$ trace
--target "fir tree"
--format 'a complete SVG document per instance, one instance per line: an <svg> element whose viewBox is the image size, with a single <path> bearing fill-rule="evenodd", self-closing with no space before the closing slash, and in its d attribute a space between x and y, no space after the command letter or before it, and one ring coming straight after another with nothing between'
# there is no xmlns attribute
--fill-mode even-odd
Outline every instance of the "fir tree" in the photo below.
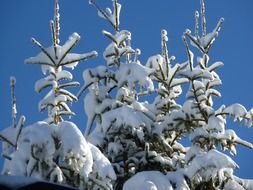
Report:
<svg viewBox="0 0 253 190"><path fill-rule="evenodd" d="M101 186L104 189L111 189L111 180L115 180L115 174L108 159L94 146L86 141L80 130L74 123L63 120L65 115L70 116L75 115L70 109L67 103L79 100L76 96L64 88L79 86L79 82L71 82L73 77L71 73L63 68L75 68L79 62L97 55L95 51L88 53L81 54L69 53L81 38L77 33L73 33L64 45L60 45L59 35L60 33L60 26L59 1L55 0L55 20L50 22L52 37L52 45L48 48L44 48L36 39L32 38L32 42L42 51L36 57L32 57L25 60L26 64L36 64L41 65L43 74L48 76L39 80L35 84L35 89L38 93L50 86L51 88L44 98L39 102L39 111L48 110L48 117L43 121L39 121L22 129L24 122L24 117L21 118L18 124L16 124L16 102L13 90L15 84L15 80L11 78L12 96L12 113L13 123L11 127L1 132L0 136L3 141L4 148L3 152L5 156L6 161L3 173L7 175L27 176L70 185L84 189L96 189ZM15 149L10 153L7 151L10 144Z"/></svg>
<svg viewBox="0 0 253 190"><path fill-rule="evenodd" d="M140 50L131 48L131 33L126 30L120 30L119 23L121 5L115 0L113 2L113 11L109 7L104 11L94 0L89 2L96 7L100 16L109 22L114 28L114 34L103 30L103 34L112 41L105 50L103 55L106 61L107 67L102 66L84 71L85 86L81 90L90 89L85 98L85 108L88 118L86 131L89 141L100 147L101 151L108 157L113 164L118 177L113 189L122 189L122 185L129 177L134 176L126 182L123 189L151 189L155 187L159 189L229 189L236 186L247 189L247 185L234 176L233 172L238 166L231 158L221 151L228 149L232 155L236 154L236 145L240 144L253 149L252 144L240 139L233 130L224 128L228 116L233 116L236 121L245 121L246 125L252 125L252 110L247 111L241 104L235 104L228 106L222 105L219 109L215 109L212 97L221 97L220 93L215 87L221 85L221 80L216 72L219 67L223 66L223 62L210 63L208 54L225 20L222 17L212 32L207 33L205 11L205 1L201 0L201 12L195 11L195 32L193 36L188 28L182 37L186 50L188 60L181 64L174 64L175 56L170 56L167 46L168 39L166 30L162 30L161 39L162 52L149 58L145 65L139 62ZM184 102L179 104L176 99L183 94L180 86L189 84L189 89L186 93L186 98ZM188 137L192 147L184 147L180 140L184 137ZM200 56L195 60L189 44L200 51ZM142 96L150 96L156 94L154 102L143 101ZM95 130L89 135L91 127L95 123ZM161 178L154 177L154 169ZM159 183L165 179L166 187ZM201 27L201 37L199 31Z"/></svg>
<svg viewBox="0 0 253 190"><path fill-rule="evenodd" d="M169 57L166 43L167 41L166 31L162 30L162 55L156 55L149 58L146 65L141 64L139 60L140 50L131 48L131 33L126 30L120 30L119 23L121 6L117 1L113 1L113 10L107 8L106 11L102 10L94 0L89 2L96 7L100 16L109 22L113 27L115 34L103 30L103 34L112 42L106 48L103 54L107 66L100 66L94 69L86 69L83 74L85 82L81 92L88 88L89 92L85 98L85 110L88 117L88 121L86 129L86 136L90 135L90 129L94 123L96 127L89 137L89 141L98 146L113 164L118 177L113 188L117 189L121 189L124 182L130 177L138 172L148 170L159 170L163 172L167 172L172 170L172 162L169 156L173 150L162 136L154 135L153 132L157 120L164 107L169 106L172 108L178 106L174 100L180 93L180 89L179 85L188 81L185 78L168 81L170 77L180 70L180 64L173 67L169 64L175 57ZM160 94L153 103L144 102L139 100L142 96L148 96L154 93ZM165 93L162 88L168 87Z"/></svg>
<svg viewBox="0 0 253 190"><path fill-rule="evenodd" d="M188 59L180 68L178 72L174 75L169 75L168 80L172 80L177 75L187 79L189 82L189 89L186 93L186 98L184 103L173 109L167 106L165 112L160 116L161 120L155 124L154 135L162 136L165 140L172 148L169 156L174 163L171 171L165 173L164 180L169 180L170 184L165 186L160 183L162 176L159 180L154 176L152 172L144 172L138 173L132 178L125 183L123 190L144 188L149 189L155 188L163 189L252 189L251 185L249 181L240 179L233 174L234 169L238 168L238 165L227 155L221 150L229 150L232 155L236 155L236 146L239 144L253 149L252 144L239 138L234 131L230 129L226 129L226 121L229 116L235 117L233 121L244 122L246 126L252 126L252 110L247 111L243 105L235 104L228 106L223 105L217 110L214 106L213 97L221 97L220 92L215 87L221 85L221 80L216 72L219 67L223 66L223 62L216 62L210 65L210 60L208 54L214 42L218 35L224 20L222 17L212 32L207 33L205 11L205 1L201 0L201 15L197 10L195 13L195 32L193 36L188 28L182 37L185 46ZM191 147L183 147L179 140L184 136L188 137L191 143ZM200 56L194 59L194 55L190 48L189 43L200 51ZM201 18L202 32L199 37L199 19ZM167 91L170 86L163 86Z"/></svg>

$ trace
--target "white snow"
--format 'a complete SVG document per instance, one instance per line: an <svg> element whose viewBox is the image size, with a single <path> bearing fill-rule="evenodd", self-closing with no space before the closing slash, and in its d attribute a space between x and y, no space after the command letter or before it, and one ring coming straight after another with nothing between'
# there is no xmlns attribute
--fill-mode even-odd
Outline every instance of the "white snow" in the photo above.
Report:
<svg viewBox="0 0 253 190"><path fill-rule="evenodd" d="M105 19L109 19L110 23L111 22L115 27L117 22L119 24L120 19L119 21L120 16L121 4L117 3L115 8L115 4L113 4L114 11L113 12L110 8L106 8L105 11L106 12L100 13L102 12L98 11L98 15L102 18ZM92 1L90 0L89 3L92 4ZM117 8L117 12L115 11Z"/></svg>
<svg viewBox="0 0 253 190"><path fill-rule="evenodd" d="M140 172L136 174L124 183L123 190L173 190L173 188L169 180L165 175L158 171L143 171L145 172Z"/></svg>
<svg viewBox="0 0 253 190"><path fill-rule="evenodd" d="M225 190L245 190L245 188L244 188L239 184L235 181L234 180L230 180L225 184L224 189ZM249 190L248 188L247 190Z"/></svg>
<svg viewBox="0 0 253 190"><path fill-rule="evenodd" d="M103 129L104 132L107 132L110 128L111 124L112 125L116 127L124 126L126 128L130 128L132 132L133 135L137 135L140 140L144 140L144 130L143 132L144 127L149 131L151 131L151 123L150 119L145 116L144 114L133 109L129 106L123 106L121 107L105 113L102 116L102 121L101 125Z"/></svg>
<svg viewBox="0 0 253 190"><path fill-rule="evenodd" d="M172 81L170 86L173 87L181 85L190 81L186 78L174 78Z"/></svg>
<svg viewBox="0 0 253 190"><path fill-rule="evenodd" d="M48 81L48 78L43 78L39 80L35 83L35 90L38 94L40 92L45 88L51 86L53 87L51 88L56 88L58 86L57 82L49 79Z"/></svg>
<svg viewBox="0 0 253 190"><path fill-rule="evenodd" d="M104 179L108 178L112 180L116 180L116 178L117 178L113 168L110 162L98 148L90 143L88 143L89 146L92 154L93 160L93 170L92 172L98 173L99 176L103 179Z"/></svg>
<svg viewBox="0 0 253 190"><path fill-rule="evenodd" d="M104 57L107 62L107 66L111 66L116 63L116 64L120 64L119 61L122 56L130 53L131 54L135 52L130 46L124 44L125 41L131 39L131 34L130 32L126 30L123 30L118 32L114 35L106 31L103 31L104 35L108 37L113 42L108 45L103 54Z"/></svg>
<svg viewBox="0 0 253 190"><path fill-rule="evenodd" d="M146 67L148 67L154 70L155 71L159 71L161 67L164 71L166 68L166 64L165 66L164 58L159 54L157 55L155 55L148 58L146 65Z"/></svg>
<svg viewBox="0 0 253 190"><path fill-rule="evenodd" d="M205 36L200 38L200 43L205 49L211 42L212 44L212 42L215 38L216 36L217 38L218 33L216 31L212 31L214 32L209 33Z"/></svg>
<svg viewBox="0 0 253 190"><path fill-rule="evenodd" d="M78 61L85 60L90 57L93 57L97 55L97 52L93 51L88 53L81 54L69 53L69 52L74 45L79 41L80 37L77 33L73 33L69 38L69 39L63 46L57 45L56 48L56 53L53 45L49 47L44 49L45 53L43 51L36 56L35 57L31 57L25 60L25 63L30 64L41 64L43 73L46 74L47 70L49 72L57 73L54 69L55 66L59 67L59 70L61 70L61 66L64 66L68 68L72 68L73 69L78 63ZM32 39L33 43L36 39Z"/></svg>
<svg viewBox="0 0 253 190"><path fill-rule="evenodd" d="M89 131L90 133L90 128L91 128L96 116L99 115L101 115L106 109L111 107L112 105L112 100L106 97L107 94L103 91L97 91L97 89L91 89L91 91L85 96L84 103L84 109L88 117L88 119L86 127L86 131L85 135L87 138Z"/></svg>
<svg viewBox="0 0 253 190"><path fill-rule="evenodd" d="M152 72L150 69L144 66L137 62L138 63L122 64L121 66L116 74L116 78L118 81L118 87L123 87L126 83L130 89L134 88L136 85L137 84L138 84L143 87L145 87L148 89L146 90L153 91L154 89L154 85L152 81L149 76Z"/></svg>
<svg viewBox="0 0 253 190"><path fill-rule="evenodd" d="M223 134L225 130L225 128L226 120L224 118L220 117L211 116L210 118L209 116L208 123L206 126L203 127L208 131L213 131L211 132L221 133Z"/></svg>
<svg viewBox="0 0 253 190"><path fill-rule="evenodd" d="M211 150L208 152L199 152L193 159L190 163L184 170L185 175L187 175L190 179L194 177L196 174L200 172L203 177L205 176L207 178L213 175L223 168L230 168L234 169L239 167L231 158L220 152L216 150Z"/></svg>
<svg viewBox="0 0 253 190"><path fill-rule="evenodd" d="M1 138L3 137L8 140L11 144L12 146L16 146L18 139L19 136L25 121L25 117L24 116L20 116L22 117L20 118L18 123L16 127L12 126L11 126L7 128L6 128L0 132L0 139L4 140Z"/></svg>
<svg viewBox="0 0 253 190"><path fill-rule="evenodd" d="M235 120L234 118L235 121L238 121L236 120L241 121L243 118L247 113L247 111L245 107L240 104L236 103L236 104L231 105L227 107L224 109L224 113L228 113L230 115L234 116Z"/></svg>
<svg viewBox="0 0 253 190"><path fill-rule="evenodd" d="M88 85L98 81L100 79L105 77L109 75L108 69L104 66L99 66L93 69L88 69L84 70L83 74L83 78L85 82L85 85Z"/></svg>
<svg viewBox="0 0 253 190"><path fill-rule="evenodd" d="M13 153L11 163L10 174L13 175L19 175L23 176L28 175L28 176L32 175L32 171L37 162L35 158L41 161L45 161L47 163L51 165L52 159L53 159L53 155L55 151L55 147L54 142L52 138L52 133L54 129L54 127L48 127L48 124L44 122L39 122L35 124L24 128L19 139L18 144L18 150Z"/></svg>
<svg viewBox="0 0 253 190"><path fill-rule="evenodd" d="M185 178L184 174L182 170L178 169L177 171L173 172L168 172L166 176L167 176L167 177L171 182L171 183L175 184L176 187L175 190L190 190L190 189L185 179Z"/></svg>
<svg viewBox="0 0 253 190"><path fill-rule="evenodd" d="M66 102L67 100L67 96L61 94L56 97L55 96L54 92L52 89L39 103L39 110L41 110L45 109L48 105L52 105L56 106L57 105L61 102Z"/></svg>
<svg viewBox="0 0 253 190"><path fill-rule="evenodd" d="M45 122L38 122L23 129L18 142L18 148L11 156L12 159L8 165L4 169L3 173L8 173L9 175L32 176L41 179L47 179L48 172L51 170L50 179L56 179L60 182L64 182L63 171L59 168L62 166L79 173L82 177L87 178L90 172L92 171L93 163L91 148L86 141L81 132L76 125L70 122L63 121L58 125L50 125ZM47 163L48 169L41 166ZM55 162L57 157L61 162ZM97 154L93 156L99 156Z"/></svg>
<svg viewBox="0 0 253 190"><path fill-rule="evenodd" d="M62 144L61 145L61 155L68 163L69 167L71 167L75 171L79 171L86 177L88 177L89 173L92 171L92 167L93 163L92 154L89 146L78 127L73 123L65 121L64 121L59 124L59 125L57 129L57 135L59 139L61 139Z"/></svg>
<svg viewBox="0 0 253 190"><path fill-rule="evenodd" d="M253 180L249 179L242 179L235 176L234 175L234 179L237 183L242 184L243 187L247 190L253 190Z"/></svg>
<svg viewBox="0 0 253 190"><path fill-rule="evenodd" d="M208 71L211 72L215 70L220 67L224 66L224 63L219 61L220 62L216 62L212 64L212 65L208 67Z"/></svg>

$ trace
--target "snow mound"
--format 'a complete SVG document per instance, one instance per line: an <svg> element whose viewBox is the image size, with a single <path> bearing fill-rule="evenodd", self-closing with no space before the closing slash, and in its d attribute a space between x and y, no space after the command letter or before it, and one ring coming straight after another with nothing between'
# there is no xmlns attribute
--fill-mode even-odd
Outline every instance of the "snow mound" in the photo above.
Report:
<svg viewBox="0 0 253 190"><path fill-rule="evenodd" d="M173 190L173 188L169 180L165 175L158 171L143 171L145 172L140 172L135 175L125 182L124 187L123 185L123 190Z"/></svg>

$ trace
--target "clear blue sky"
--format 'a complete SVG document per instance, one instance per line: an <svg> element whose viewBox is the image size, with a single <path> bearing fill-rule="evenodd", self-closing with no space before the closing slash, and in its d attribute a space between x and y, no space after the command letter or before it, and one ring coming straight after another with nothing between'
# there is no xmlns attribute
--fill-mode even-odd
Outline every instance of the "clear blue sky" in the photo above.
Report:
<svg viewBox="0 0 253 190"><path fill-rule="evenodd" d="M0 94L0 129L10 126L11 120L9 77L14 74L17 79L16 90L18 113L27 116L26 126L39 120L43 120L47 115L38 112L38 102L43 96L34 92L34 83L43 76L38 65L24 65L24 59L38 54L39 50L30 43L30 38L34 37L47 47L51 45L51 38L49 20L53 18L54 0L1 0L0 5ZM228 105L237 102L242 103L249 110L253 105L253 58L253 32L253 0L207 0L207 23L208 31L213 29L220 17L225 17L225 24L210 53L211 61L223 61L225 65L219 72L223 85L220 89L223 97L215 102L217 107L222 104ZM186 60L185 50L180 37L187 27L193 30L194 24L194 11L199 8L199 0L127 0L120 0L123 7L121 15L121 29L129 29L132 34L132 47L142 49L141 60L144 64L149 56L160 53L160 29L168 29L169 39L169 48L170 54L176 55L178 63ZM74 78L82 83L82 71L87 68L106 63L102 60L102 53L109 41L102 35L101 30L105 29L111 31L110 25L97 16L96 10L88 4L88 0L60 0L61 26L60 40L63 44L71 33L77 32L82 36L81 41L73 51L79 53L95 50L99 52L99 57L80 64L73 72ZM245 148L238 148L238 156L233 158L241 167L236 173L239 177L253 178L253 151ZM78 103L74 103L71 109L78 114L72 120L83 130L86 123L86 117L83 110L83 103L82 98ZM240 137L253 142L253 130L229 122L227 127L235 130ZM97 0L101 7L110 6L110 0Z"/></svg>

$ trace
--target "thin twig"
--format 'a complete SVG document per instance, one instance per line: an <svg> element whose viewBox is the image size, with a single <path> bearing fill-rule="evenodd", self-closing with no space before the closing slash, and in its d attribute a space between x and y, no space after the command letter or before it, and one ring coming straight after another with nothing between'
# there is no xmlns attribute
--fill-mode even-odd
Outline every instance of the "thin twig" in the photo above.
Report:
<svg viewBox="0 0 253 190"><path fill-rule="evenodd" d="M25 62L27 64L35 64L48 66L53 67L55 66L49 63L41 62L29 62L29 59L26 59Z"/></svg>
<svg viewBox="0 0 253 190"><path fill-rule="evenodd" d="M80 86L80 83L78 82L68 82L70 83L61 84L60 83L59 88L64 88L69 87Z"/></svg>
<svg viewBox="0 0 253 190"><path fill-rule="evenodd" d="M91 82L86 85L83 85L79 91L78 92L76 96L78 99L79 99L83 92L93 84L95 82ZM116 86L117 88L117 85L116 85L112 87L108 90L108 93L112 91ZM107 77L99 77L98 78L99 81L105 79L107 79ZM112 77L108 77L108 78L112 79L116 84L117 82L117 80L116 79Z"/></svg>
<svg viewBox="0 0 253 190"><path fill-rule="evenodd" d="M94 4L94 6L99 12L100 13L101 13L108 22L112 25L115 30L116 30L116 28L114 24L109 18L107 14L99 7L95 0L90 0L90 2L93 6Z"/></svg>
<svg viewBox="0 0 253 190"><path fill-rule="evenodd" d="M90 58L92 58L98 55L94 53L92 54L90 54L82 58L73 59L73 60L62 63L59 65L62 66L67 65L75 62L84 61Z"/></svg>
<svg viewBox="0 0 253 190"><path fill-rule="evenodd" d="M55 27L54 23L51 19L50 24L52 36L52 40L55 54L55 59L58 59L57 52L57 45L56 40Z"/></svg>
<svg viewBox="0 0 253 190"><path fill-rule="evenodd" d="M204 48L206 48L206 52L208 53L212 45L214 40L217 36L219 31L220 31L222 26L224 22L224 18L221 18L218 23L214 31L215 31L216 35L214 36L212 40L210 40L206 47Z"/></svg>
<svg viewBox="0 0 253 190"><path fill-rule="evenodd" d="M0 134L0 139L6 142L15 148L17 146L7 138Z"/></svg>
<svg viewBox="0 0 253 190"><path fill-rule="evenodd" d="M3 157L8 160L12 160L12 157L8 155L4 154L2 154Z"/></svg>
<svg viewBox="0 0 253 190"><path fill-rule="evenodd" d="M114 0L114 7L115 21L115 30L118 31L119 31L119 16L118 18L119 13L118 10L119 12L118 7L118 5L117 0Z"/></svg>
<svg viewBox="0 0 253 190"><path fill-rule="evenodd" d="M38 46L45 55L50 59L53 64L53 65L57 65L56 64L52 57L51 56L41 44L34 38L31 39L32 43L33 43Z"/></svg>
<svg viewBox="0 0 253 190"><path fill-rule="evenodd" d="M61 63L66 56L72 49L80 40L80 38L76 38L76 39L72 45L66 50L60 59L58 63L58 66L62 64Z"/></svg>
<svg viewBox="0 0 253 190"><path fill-rule="evenodd" d="M187 43L185 35L188 33L186 32L182 37L182 39L184 43L186 50L188 58L188 60L191 71L193 70L193 66L192 57L188 43Z"/></svg>
<svg viewBox="0 0 253 190"><path fill-rule="evenodd" d="M206 51L201 45L199 42L199 41L192 37L190 33L189 32L185 32L184 35L190 39L197 47L202 53L206 53Z"/></svg>
<svg viewBox="0 0 253 190"><path fill-rule="evenodd" d="M21 116L21 117L18 123L19 130L17 131L17 135L15 141L15 148L17 148L17 143L21 133L24 126L25 120L26 120L25 116Z"/></svg>
<svg viewBox="0 0 253 190"><path fill-rule="evenodd" d="M79 99L83 92L94 83L92 82L86 85L83 85L76 95L77 98Z"/></svg>
<svg viewBox="0 0 253 190"><path fill-rule="evenodd" d="M94 115L91 120L88 126L86 127L85 132L85 137L88 137L90 133L91 129L92 126L94 122L97 115L98 114L94 114Z"/></svg>

